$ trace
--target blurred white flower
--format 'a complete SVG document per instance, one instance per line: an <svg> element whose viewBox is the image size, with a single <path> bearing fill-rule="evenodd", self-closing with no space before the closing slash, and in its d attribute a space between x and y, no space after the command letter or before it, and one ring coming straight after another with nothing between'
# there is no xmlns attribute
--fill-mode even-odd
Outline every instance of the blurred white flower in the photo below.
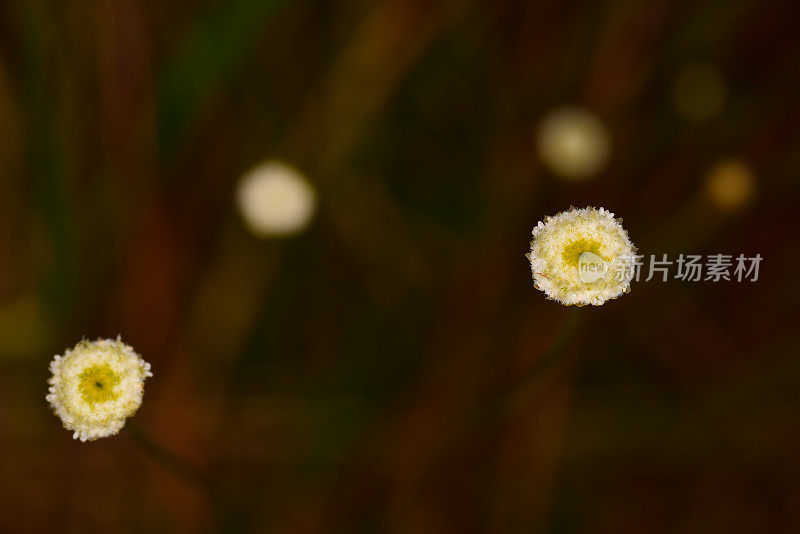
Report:
<svg viewBox="0 0 800 534"><path fill-rule="evenodd" d="M715 164L708 172L705 182L705 191L708 198L717 208L727 211L732 211L743 207L748 204L754 195L755 187L755 177L749 166L740 160L736 159L726 159Z"/></svg>
<svg viewBox="0 0 800 534"><path fill-rule="evenodd" d="M260 237L281 236L291 235L299 232L307 226L313 216L316 206L316 196L313 187L299 171L284 163L276 161L268 161L255 167L242 177L237 187L236 198L240 214L252 232Z"/></svg>
<svg viewBox="0 0 800 534"><path fill-rule="evenodd" d="M590 178L604 167L609 158L611 145L610 135L599 119L588 111L581 108L573 107L557 109L548 114L540 123L537 135L537 144L539 153L543 161L551 170L564 178L574 180L584 180Z"/></svg>
<svg viewBox="0 0 800 534"><path fill-rule="evenodd" d="M73 438L83 441L92 440L116 434L124 425L126 418L134 414L142 402L144 379L152 376L149 363L145 362L130 346L118 339L99 339L95 342L81 341L72 349L66 350L63 356L57 354L49 366L53 376L47 381L50 385L46 399L61 419L65 428L74 431Z"/></svg>
<svg viewBox="0 0 800 534"><path fill-rule="evenodd" d="M534 228L529 257L535 287L545 293L547 297L566 305L600 305L629 291L633 271L625 266L635 255L635 248L621 224L621 220L615 219L614 214L602 208L590 208L573 209L546 218Z"/></svg>
<svg viewBox="0 0 800 534"><path fill-rule="evenodd" d="M676 79L673 89L674 102L677 113L690 121L699 122L709 119L719 114L724 107L727 94L726 85L718 69L714 65L700 64L692 64L685 67Z"/></svg>

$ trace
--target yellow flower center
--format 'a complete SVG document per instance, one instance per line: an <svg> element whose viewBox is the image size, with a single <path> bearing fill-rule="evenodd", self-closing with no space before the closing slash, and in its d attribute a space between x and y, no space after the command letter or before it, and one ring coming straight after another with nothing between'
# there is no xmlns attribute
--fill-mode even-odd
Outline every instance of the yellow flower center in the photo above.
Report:
<svg viewBox="0 0 800 534"><path fill-rule="evenodd" d="M83 370L79 376L80 382L80 392L85 402L92 404L100 403L117 399L119 394L115 392L116 386L121 380L120 375L113 370L108 363L94 365Z"/></svg>
<svg viewBox="0 0 800 534"><path fill-rule="evenodd" d="M598 256L607 262L609 260L601 255L601 243L595 240L582 237L572 241L566 245L562 251L562 258L565 263L574 267L577 269L581 255L586 252L589 252Z"/></svg>

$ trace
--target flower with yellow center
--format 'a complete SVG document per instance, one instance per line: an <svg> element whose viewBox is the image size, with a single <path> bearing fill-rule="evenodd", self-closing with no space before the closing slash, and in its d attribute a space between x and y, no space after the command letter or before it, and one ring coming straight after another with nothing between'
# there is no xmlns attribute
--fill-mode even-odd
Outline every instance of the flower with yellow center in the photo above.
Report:
<svg viewBox="0 0 800 534"><path fill-rule="evenodd" d="M93 342L81 341L72 349L67 349L63 356L57 354L49 366L53 376L49 379L49 393L46 398L67 429L74 431L73 438L83 441L92 440L116 434L124 425L126 418L134 414L142 402L144 379L152 376L149 363L145 362L130 346L118 339L100 339Z"/></svg>
<svg viewBox="0 0 800 534"><path fill-rule="evenodd" d="M566 305L600 305L629 291L633 270L630 266L636 250L619 220L614 218L614 214L602 208L598 209L589 207L582 209L571 209L546 218L534 228L529 256L535 287L545 293L547 297Z"/></svg>

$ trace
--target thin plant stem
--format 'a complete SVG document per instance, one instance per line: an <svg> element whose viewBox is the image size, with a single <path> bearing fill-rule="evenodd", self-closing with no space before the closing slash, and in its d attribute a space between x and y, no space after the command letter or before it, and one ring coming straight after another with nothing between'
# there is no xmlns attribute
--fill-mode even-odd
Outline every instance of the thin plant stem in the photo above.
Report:
<svg viewBox="0 0 800 534"><path fill-rule="evenodd" d="M476 414L477 424L486 424L490 420L498 417L501 419L507 415L526 390L542 381L552 367L561 361L572 345L580 328L582 314L577 309L570 309L567 313L567 318L552 343L530 369L515 377L510 384L502 386L484 405Z"/></svg>
<svg viewBox="0 0 800 534"><path fill-rule="evenodd" d="M172 451L164 447L157 442L143 429L135 423L130 422L126 425L125 429L132 438L135 444L149 456L163 466L175 474L186 480L206 489L209 489L209 478L196 466L192 464L184 458Z"/></svg>
<svg viewBox="0 0 800 534"><path fill-rule="evenodd" d="M539 381L542 377L546 375L550 368L562 359L571 345L573 340L578 332L581 323L582 313L577 309L570 309L567 314L567 318L552 344L536 363L516 380L507 391L508 396L512 396L529 386Z"/></svg>

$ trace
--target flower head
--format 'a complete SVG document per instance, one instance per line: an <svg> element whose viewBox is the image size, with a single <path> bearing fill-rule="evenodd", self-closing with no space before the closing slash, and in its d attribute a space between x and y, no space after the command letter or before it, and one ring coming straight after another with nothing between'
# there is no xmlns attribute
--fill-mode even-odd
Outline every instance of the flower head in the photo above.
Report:
<svg viewBox="0 0 800 534"><path fill-rule="evenodd" d="M73 438L83 441L92 440L116 434L124 425L126 418L134 414L142 402L144 379L152 376L149 363L145 362L130 346L118 339L100 339L93 342L81 341L72 349L67 349L63 356L56 355L50 365L52 376L48 381L50 385L46 398L67 429L74 431Z"/></svg>
<svg viewBox="0 0 800 534"><path fill-rule="evenodd" d="M602 208L590 208L571 209L546 218L534 228L529 256L535 287L545 293L547 297L568 305L600 305L628 291L633 272L628 266L635 253L635 248L621 224L621 220L615 219L614 214Z"/></svg>

